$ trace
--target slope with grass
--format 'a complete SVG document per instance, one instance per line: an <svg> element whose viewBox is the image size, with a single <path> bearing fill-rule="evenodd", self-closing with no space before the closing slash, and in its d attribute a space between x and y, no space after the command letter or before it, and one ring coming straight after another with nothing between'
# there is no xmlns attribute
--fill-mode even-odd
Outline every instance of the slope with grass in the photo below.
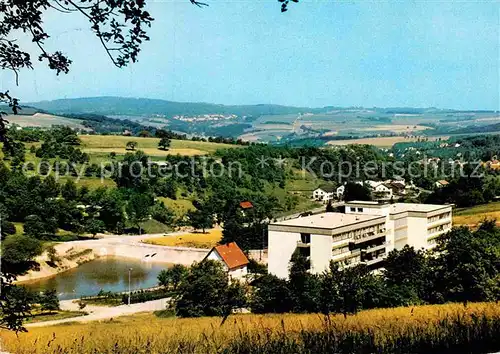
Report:
<svg viewBox="0 0 500 354"><path fill-rule="evenodd" d="M78 317L86 315L87 313L83 311L72 311L58 310L60 311L47 312L49 313L42 312L34 313L32 318L27 321L27 323L36 323L48 321L59 320Z"/></svg>
<svg viewBox="0 0 500 354"><path fill-rule="evenodd" d="M191 200L187 199L183 199L178 197L175 200L170 198L160 197L157 199L164 203L167 208L173 211L174 214L177 219L182 219L186 215L188 211L191 211L196 209L193 204Z"/></svg>
<svg viewBox="0 0 500 354"><path fill-rule="evenodd" d="M25 114L15 115L10 115L6 116L6 120L11 124L17 125L21 127L26 127L49 128L55 126L60 126L64 125L75 129L88 130L86 127L81 124L82 122L78 120L49 114L41 113L36 112L32 115Z"/></svg>
<svg viewBox="0 0 500 354"><path fill-rule="evenodd" d="M491 202L491 203L479 205L472 207L459 209L455 211L453 217L453 221L454 225L462 225L475 226L477 225L486 219L495 219L500 222L500 202Z"/></svg>
<svg viewBox="0 0 500 354"><path fill-rule="evenodd" d="M131 151L126 150L126 146L128 142L132 141L137 143L136 150L141 150L151 156L162 156L179 154L188 156L201 155L205 155L213 153L218 149L233 148L237 148L242 146L236 145L184 140L172 140L171 145L168 151L160 150L158 146L160 139L156 138L146 138L125 136L99 135L81 135L80 138L82 142L82 149L91 155L96 154L107 154L114 152L117 154L124 154Z"/></svg>
<svg viewBox="0 0 500 354"><path fill-rule="evenodd" d="M32 328L28 333L2 333L4 348L19 354L68 353L113 353L117 354L148 353L296 353L327 352L346 353L359 352L402 353L406 352L421 353L494 352L500 350L500 305L492 303L474 303L465 307L461 304L440 305L368 310L345 318L340 315L324 316L315 314L303 315L294 314L276 315L233 315L221 326L221 318L198 318L194 319L160 318L152 314L137 314L133 316L116 318L103 322L59 325L55 327Z"/></svg>

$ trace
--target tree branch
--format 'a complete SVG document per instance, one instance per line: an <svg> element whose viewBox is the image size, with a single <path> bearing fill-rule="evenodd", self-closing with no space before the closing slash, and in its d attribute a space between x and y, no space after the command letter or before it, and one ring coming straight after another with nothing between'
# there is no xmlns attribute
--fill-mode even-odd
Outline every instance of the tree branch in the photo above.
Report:
<svg viewBox="0 0 500 354"><path fill-rule="evenodd" d="M191 3L199 7L207 6L208 8L209 4L197 1L198 0L190 0Z"/></svg>
<svg viewBox="0 0 500 354"><path fill-rule="evenodd" d="M67 2L71 4L94 24L96 28L95 30L98 37L101 43L112 62L116 67L120 67L117 62L116 62L103 38L98 25L98 22L89 15L80 7L71 0L66 0Z"/></svg>

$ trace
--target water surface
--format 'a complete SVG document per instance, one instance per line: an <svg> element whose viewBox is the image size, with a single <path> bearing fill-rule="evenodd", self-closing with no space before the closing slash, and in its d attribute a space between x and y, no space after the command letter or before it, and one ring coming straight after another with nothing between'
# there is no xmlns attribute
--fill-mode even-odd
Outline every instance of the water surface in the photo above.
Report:
<svg viewBox="0 0 500 354"><path fill-rule="evenodd" d="M160 271L167 268L170 264L147 262L126 258L104 257L92 261L75 268L48 278L41 279L21 284L32 290L37 292L49 289L56 289L58 296L61 300L78 298L82 296L96 295L100 290L116 292L128 291L128 270L132 267L131 276L131 289L136 290L144 288L153 287L158 285L157 277Z"/></svg>

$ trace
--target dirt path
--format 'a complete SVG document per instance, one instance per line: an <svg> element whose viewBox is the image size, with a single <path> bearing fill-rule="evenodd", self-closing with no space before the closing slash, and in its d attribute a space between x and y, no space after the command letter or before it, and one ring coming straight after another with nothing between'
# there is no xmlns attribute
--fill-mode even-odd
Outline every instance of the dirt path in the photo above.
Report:
<svg viewBox="0 0 500 354"><path fill-rule="evenodd" d="M84 310L89 313L88 315L51 321L39 322L25 325L29 328L49 326L73 322L86 322L104 320L126 315L143 312L151 312L165 309L170 299L171 298L165 298L163 299L155 300L142 303L127 305L122 305L113 307L93 306L88 305ZM67 300L59 302L62 310L75 311L79 310L78 306L74 301L76 300Z"/></svg>

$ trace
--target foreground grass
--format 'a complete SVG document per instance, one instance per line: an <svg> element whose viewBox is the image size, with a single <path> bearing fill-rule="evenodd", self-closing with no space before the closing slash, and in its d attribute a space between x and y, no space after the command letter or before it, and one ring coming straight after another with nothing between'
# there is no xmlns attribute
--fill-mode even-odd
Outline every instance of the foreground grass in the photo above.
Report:
<svg viewBox="0 0 500 354"><path fill-rule="evenodd" d="M173 318L159 318L152 314L140 314L128 317L121 317L105 322L79 323L32 329L27 333L16 334L3 332L2 336L5 349L20 354L65 353L113 353L117 354L156 353L267 353L423 353L493 352L500 350L500 304L476 303L465 307L460 304L413 307L364 311L352 316L333 315L329 317L314 314L304 315L232 315L222 326L220 318L181 319Z"/></svg>
<svg viewBox="0 0 500 354"><path fill-rule="evenodd" d="M203 248L211 248L215 246L219 243L222 238L222 230L218 229L208 230L206 233L192 233L184 234L176 236L167 236L147 239L143 242L150 244L164 246L182 247Z"/></svg>
<svg viewBox="0 0 500 354"><path fill-rule="evenodd" d="M495 219L500 222L500 202L492 202L487 204L479 205L472 207L459 209L455 211L453 217L453 221L454 225L468 225L472 226L476 225L480 223L486 219Z"/></svg>

